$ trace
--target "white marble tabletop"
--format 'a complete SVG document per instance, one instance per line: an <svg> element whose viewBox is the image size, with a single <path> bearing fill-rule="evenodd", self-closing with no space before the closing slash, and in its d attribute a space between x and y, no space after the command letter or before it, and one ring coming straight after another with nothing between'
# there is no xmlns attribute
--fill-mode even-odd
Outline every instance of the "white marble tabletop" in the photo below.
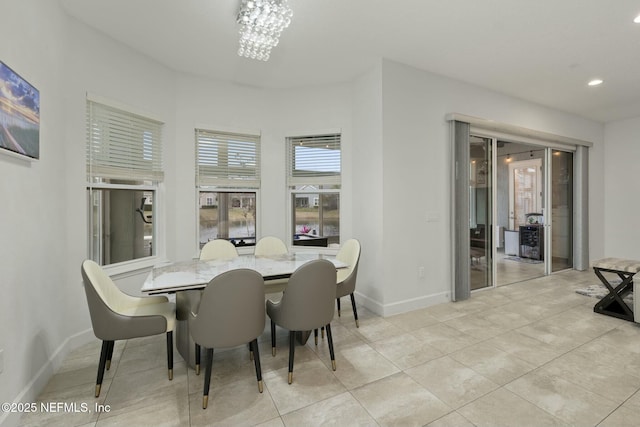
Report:
<svg viewBox="0 0 640 427"><path fill-rule="evenodd" d="M199 260L192 260L173 263L153 268L147 277L142 287L141 291L146 294L155 294L202 288L212 279L218 275L230 270L246 268L259 272L266 280L289 277L297 268L310 261L317 259L326 259L332 262L338 269L348 267L348 265L338 260L334 257L316 253L292 253L285 255L271 257L248 255L242 255L233 259L223 259L203 261Z"/></svg>

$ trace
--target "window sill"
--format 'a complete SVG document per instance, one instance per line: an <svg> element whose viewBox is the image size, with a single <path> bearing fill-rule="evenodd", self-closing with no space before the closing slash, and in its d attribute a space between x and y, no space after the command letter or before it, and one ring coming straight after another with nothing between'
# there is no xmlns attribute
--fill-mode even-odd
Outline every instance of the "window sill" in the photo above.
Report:
<svg viewBox="0 0 640 427"><path fill-rule="evenodd" d="M290 251L296 253L303 253L307 252L324 254L327 255L331 255L335 256L340 248L332 248L316 246L308 246L290 245Z"/></svg>
<svg viewBox="0 0 640 427"><path fill-rule="evenodd" d="M103 268L108 275L113 278L127 277L143 273L150 270L154 266L168 262L167 260L154 256L152 257L148 257L104 266Z"/></svg>

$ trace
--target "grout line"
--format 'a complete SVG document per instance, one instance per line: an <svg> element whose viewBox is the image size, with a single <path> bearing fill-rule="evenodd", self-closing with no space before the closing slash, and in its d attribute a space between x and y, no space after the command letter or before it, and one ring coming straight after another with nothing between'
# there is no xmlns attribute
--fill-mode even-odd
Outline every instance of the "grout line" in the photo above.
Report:
<svg viewBox="0 0 640 427"><path fill-rule="evenodd" d="M571 303L565 308L557 312L553 312L548 315L532 320L525 318L527 323L518 327L504 330L493 336L484 338L477 342L471 343L450 352L444 353L440 356L422 363L403 369L390 359L376 349L373 344L379 340L370 340L361 335L355 327L349 327L352 323L354 319L350 318L343 322L344 318L337 319L336 323L340 325L344 328L345 337L349 336L348 341L352 337L358 338L358 345L364 344L391 365L399 371L392 374L369 382L352 389L348 389L340 380L335 372L331 371L331 368L325 364L323 360L314 348L308 348L313 356L313 360L319 360L322 364L342 386L344 390L337 394L289 412L287 414L295 412L335 397L345 392L349 393L352 397L365 411L374 421L378 426L380 423L361 403L354 394L354 390L359 388L368 386L391 376L399 374L406 375L406 370L446 357L453 359L451 355L458 352L479 344L488 345L518 360L524 360L517 356L507 352L489 341L494 339L514 332L520 334L519 329L535 325L541 322L551 320L571 310L576 310L580 314L588 308L580 309L585 303L577 303L574 305ZM586 341L570 349L563 350L551 359L525 373L518 376L503 384L497 384L496 388L480 396L476 397L471 401L466 403L458 408L451 408L451 411L439 418L438 420L455 413L467 420L459 411L459 410L496 391L502 389L515 395L547 413L551 416L563 422L563 420L541 408L533 402L507 389L506 386L533 372L540 372L554 362L572 352L579 350L619 328L619 326L615 326L607 330L598 333ZM110 380L108 389L102 391L104 394L104 403L109 397L111 392L111 388L120 368L120 363L124 358L125 352L133 349L135 347L128 345L130 341L124 341L124 346L116 363L112 364L111 370L113 374ZM512 304L524 301L529 297L525 296L513 299L509 296L505 295L507 301L500 304L495 307L475 309L465 313L457 319L463 319L466 317L473 316L485 312L494 308L507 307ZM430 325L409 330L405 330L390 322L388 323L397 328L400 334L408 334L415 337L414 332L421 329L439 325L452 328L463 336L473 336L473 334L467 333L447 324L450 319L445 320L435 319L438 321ZM190 390L190 384L195 378L189 378L189 369L187 366L186 390L187 396L188 424L190 425L195 422L195 418L192 419L192 408L189 390ZM283 416L277 406L266 381L265 385L268 395L263 397L270 399L282 423L284 424ZM622 407L632 398L640 393L640 391L636 390L605 417L603 421ZM559 375L558 377L590 393L600 395L585 389L581 386ZM559 349L537 338L524 335L527 337L547 345L554 350ZM491 380L464 363L458 362L467 368L472 370L477 374L490 381ZM534 295L542 295L555 290L545 286L546 289ZM100 421L108 419L99 413L94 426ZM439 347L431 344L424 340L418 340L423 344L439 349ZM575 285L578 279L566 283L570 286ZM566 331L571 331L562 325L558 325ZM367 315L361 321L366 324ZM418 383L418 385L428 391L426 387ZM373 316L372 318L378 318L385 319L379 316ZM452 311L454 302L444 304L451 304ZM362 311L363 315L367 309L363 309ZM387 338L392 338L398 335L393 335ZM340 361L338 360L339 365L337 369L340 369ZM564 281L561 286L566 287ZM502 328L501 326L496 324L496 327ZM194 398L194 403L198 400Z"/></svg>

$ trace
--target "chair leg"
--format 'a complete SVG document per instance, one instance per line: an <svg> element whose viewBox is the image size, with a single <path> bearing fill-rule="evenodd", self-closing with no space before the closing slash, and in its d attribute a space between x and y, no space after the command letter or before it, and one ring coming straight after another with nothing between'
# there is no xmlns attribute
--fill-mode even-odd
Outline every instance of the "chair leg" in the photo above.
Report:
<svg viewBox="0 0 640 427"><path fill-rule="evenodd" d="M325 330L324 325L321 329L321 338L324 339L325 335Z"/></svg>
<svg viewBox="0 0 640 427"><path fill-rule="evenodd" d="M168 376L169 380L173 380L173 331L169 331L166 333L167 347L167 352L168 372Z"/></svg>
<svg viewBox="0 0 640 427"><path fill-rule="evenodd" d="M329 346L330 356L332 364L332 368L334 372L336 369L336 365L335 358L334 349L331 330L330 324L326 324L327 337L327 341Z"/></svg>
<svg viewBox="0 0 640 427"><path fill-rule="evenodd" d="M110 345L113 345L113 341L103 341L102 344L100 357L98 369L97 376L95 391L95 398L99 397L101 389L102 382L103 380L105 367Z"/></svg>
<svg viewBox="0 0 640 427"><path fill-rule="evenodd" d="M350 296L352 307L354 315L355 323L356 323L356 327L359 328L359 324L356 306L354 294L352 293L351 292Z"/></svg>
<svg viewBox="0 0 640 427"><path fill-rule="evenodd" d="M200 345L196 343L195 346L195 371L196 375L200 374L201 354L201 347Z"/></svg>
<svg viewBox="0 0 640 427"><path fill-rule="evenodd" d="M213 352L213 348L206 348L206 366L204 387L203 394L203 409L206 409L208 404L208 396L210 387L210 383L212 371Z"/></svg>
<svg viewBox="0 0 640 427"><path fill-rule="evenodd" d="M289 358L288 379L288 383L291 384L292 383L293 375L293 369L295 349L295 331L290 331L289 334Z"/></svg>
<svg viewBox="0 0 640 427"><path fill-rule="evenodd" d="M337 304L337 306L338 316L341 317L341 307L340 298L336 298Z"/></svg>
<svg viewBox="0 0 640 427"><path fill-rule="evenodd" d="M275 356L276 354L276 326L274 321L272 319L270 323L271 325L271 334L272 352L272 356Z"/></svg>
<svg viewBox="0 0 640 427"><path fill-rule="evenodd" d="M318 328L314 329L314 336L315 344L317 347L318 343L318 329L316 329Z"/></svg>
<svg viewBox="0 0 640 427"><path fill-rule="evenodd" d="M106 370L110 370L113 352L114 346L114 341L110 341L110 343L108 349L106 363Z"/></svg>
<svg viewBox="0 0 640 427"><path fill-rule="evenodd" d="M258 345L257 339L255 339L249 344L252 349L253 358L255 367L258 384L258 388L260 393L264 392L263 391L263 387L262 376L260 361Z"/></svg>

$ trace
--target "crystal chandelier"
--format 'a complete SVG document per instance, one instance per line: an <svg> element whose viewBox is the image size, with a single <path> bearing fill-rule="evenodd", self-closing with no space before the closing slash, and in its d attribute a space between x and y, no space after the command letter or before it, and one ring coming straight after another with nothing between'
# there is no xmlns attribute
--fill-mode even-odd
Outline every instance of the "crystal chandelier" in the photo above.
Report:
<svg viewBox="0 0 640 427"><path fill-rule="evenodd" d="M244 57L266 61L269 59L271 49L278 44L280 36L283 30L289 26L293 14L287 3L287 0L242 0L239 13L238 12L237 21L240 25L240 46L238 50L238 55Z"/></svg>

